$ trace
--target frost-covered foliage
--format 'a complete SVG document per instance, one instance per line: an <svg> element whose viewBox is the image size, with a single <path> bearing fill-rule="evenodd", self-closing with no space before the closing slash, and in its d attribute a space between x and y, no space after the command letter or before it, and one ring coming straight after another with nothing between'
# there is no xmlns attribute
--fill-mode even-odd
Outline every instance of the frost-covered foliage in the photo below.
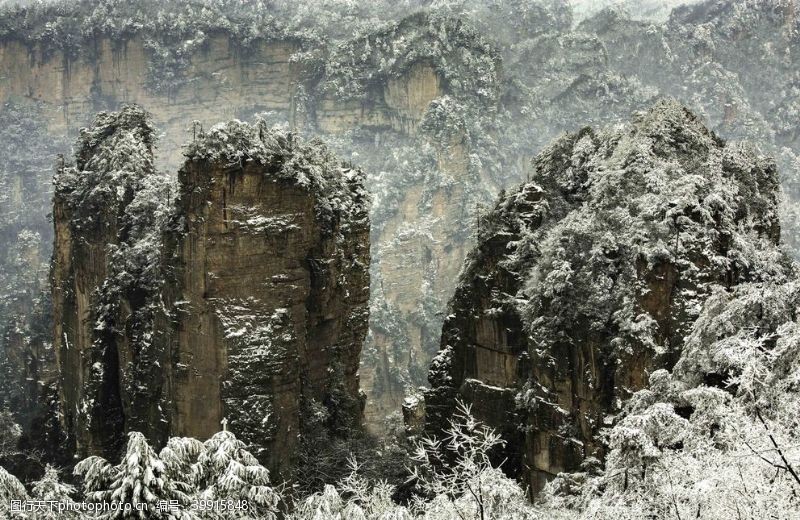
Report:
<svg viewBox="0 0 800 520"><path fill-rule="evenodd" d="M406 505L399 503L397 486L367 477L364 466L351 456L348 473L339 481L326 485L322 491L290 500L270 482L269 474L230 431L219 432L204 442L189 438L171 438L158 455L140 433L129 434L127 447L119 463L115 465L99 457L89 457L76 464L75 473L81 476L82 487L79 495L72 486L61 482L55 469L48 467L45 477L33 484L31 496L17 479L0 468L0 508L9 506L11 500L43 500L66 504L78 498L98 504L122 503L123 512L106 511L99 518L127 518L220 520L224 519L261 520L288 518L295 520L414 520L531 520L545 517L527 500L524 489L489 463L488 454L499 441L495 432L476 421L467 407L462 407L458 416L453 418L448 436L444 440L452 457L439 458L438 442L430 439L418 442L413 461L414 469L409 483L415 483L414 499ZM57 518L96 518L92 513Z"/></svg>
<svg viewBox="0 0 800 520"><path fill-rule="evenodd" d="M577 323L589 330L605 330L617 355L633 354L641 346L661 355L680 347L682 335L674 329L694 322L701 304L715 285L731 286L748 280L785 281L788 263L775 245L778 239L778 179L775 165L753 148L738 144L725 145L680 104L665 99L626 128L612 128L597 133L588 129L558 139L537 157L531 180L544 190L543 201L527 212L517 201L529 201L530 184L504 198L480 231L485 240L505 232L519 236L503 263L510 272L518 272L524 279L524 293L530 297L507 302L519 306L535 349L548 348L572 341L564 332ZM664 312L646 296L657 283L645 273L663 272L668 280L672 271L680 272L680 286Z"/></svg>
<svg viewBox="0 0 800 520"><path fill-rule="evenodd" d="M429 62L437 71L446 84L446 89L459 99L469 98L475 104L490 105L498 99L498 57L495 49L472 27L464 24L457 18L434 14L421 13L398 22L391 22L360 37L349 40L336 47L332 55L325 58L325 76L321 88L323 93L331 92L343 98L364 96L369 85L383 78L399 76L414 64Z"/></svg>
<svg viewBox="0 0 800 520"><path fill-rule="evenodd" d="M614 426L607 431L610 450L604 470L561 476L553 482L547 494L550 507L570 507L580 519L613 516L620 518L667 517L723 519L728 518L791 518L800 513L798 494L800 457L797 420L800 367L796 313L800 295L796 281L786 284L746 284L733 291L718 291L709 299L694 326L682 356L672 374L662 369L650 375L649 388L635 394Z"/></svg>
<svg viewBox="0 0 800 520"><path fill-rule="evenodd" d="M73 251L79 262L81 257L101 254L105 261L104 276L91 293L92 347L88 352L91 358L90 367L81 392L80 418L87 427L114 429L114 426L91 425L90 421L97 410L106 408L105 416L113 417L106 407L121 406L119 402L109 402L108 382L116 380L119 374L109 374L117 368L108 359L116 357L119 343L132 345L133 356L119 369L122 385L130 391L135 406L151 406L156 388L154 374L159 368L161 354L153 343L154 322L161 309L159 290L163 283L160 257L163 228L169 216L169 197L173 183L167 175L156 172L153 162L155 131L146 112L131 104L118 112L97 114L92 128L83 129L79 139L75 165L60 168L54 177L55 195L55 211L70 229ZM67 298L72 296L71 279L63 279L58 290ZM77 342L68 331L55 342ZM107 431L111 439L122 432Z"/></svg>
<svg viewBox="0 0 800 520"><path fill-rule="evenodd" d="M633 392L647 386L648 373L677 363L691 389L707 379L752 386L756 380L789 394L795 391L767 374L783 378L797 353L794 346L782 342L766 355L758 354L764 346L749 336L760 327L713 313L713 302L740 286L759 284L776 288L795 279L797 271L779 246L779 185L776 165L752 146L722 141L681 104L666 98L628 124L597 131L587 128L557 139L534 159L530 181L501 196L497 205L480 220L477 247L467 260L443 330L443 347L432 363L426 400L427 426L440 429L456 395L466 397L492 426L502 429L510 468L540 487L556 471L577 471L583 462L585 483L596 476L606 455L605 475L652 477L651 485L673 478L663 473L652 476L654 461L666 450L681 450L692 427L686 402L648 401L646 414L635 410L616 418ZM752 418L742 417L737 427L763 428L754 410ZM754 301L746 312L769 319L767 311ZM634 511L631 516L666 516L668 510ZM775 305L775 311L796 307L791 303ZM492 369L501 360L513 368ZM641 392L627 406L635 407ZM763 302L780 298L764 295ZM591 489L577 482L581 492ZM712 312L713 322L701 313ZM792 408L784 416L797 416Z"/></svg>
<svg viewBox="0 0 800 520"><path fill-rule="evenodd" d="M328 224L326 230L337 224L344 226L362 222L368 217L369 197L364 187L362 170L346 168L320 139L304 140L283 126L269 127L262 118L251 124L236 120L214 126L186 146L184 155L191 160L199 160L241 167L244 163L252 162L269 167L269 174L277 180L289 181L302 188L318 195L315 200L317 215Z"/></svg>
<svg viewBox="0 0 800 520"><path fill-rule="evenodd" d="M268 470L260 465L256 458L245 449L245 444L227 430L216 434L204 443L196 462L191 466L193 481L200 491L197 497L200 501L247 501L248 506L246 514L236 510L219 512L215 518L225 519L254 518L268 520L275 519L281 499L280 493L271 487Z"/></svg>
<svg viewBox="0 0 800 520"><path fill-rule="evenodd" d="M117 213L130 203L143 184L153 173L153 149L155 142L155 130L143 110L135 106L129 106L118 112L98 114L91 128L82 129L78 144L75 167L61 168L54 179L56 197L62 198L72 214L71 225L76 231L97 229L103 222L103 213ZM135 215L129 225L143 231L149 222L138 222ZM144 216L153 211L144 211Z"/></svg>
<svg viewBox="0 0 800 520"><path fill-rule="evenodd" d="M28 500L29 496L23 484L13 475L7 472L4 468L0 466L0 511L6 518L11 518L11 513L12 501ZM27 520L28 516L22 516L23 519Z"/></svg>
<svg viewBox="0 0 800 520"><path fill-rule="evenodd" d="M48 465L43 477L32 484L30 496L20 481L0 467L0 512L8 512L11 500L44 501L46 505L30 516L12 516L16 518L47 519L51 518L168 519L220 520L224 519L263 520L275 518L282 495L270 486L269 473L231 432L224 431L216 434L204 443L190 438L171 438L160 454L156 453L141 433L129 433L126 449L119 463L115 465L100 457L93 456L80 461L75 467L75 474L81 477L80 495L74 486L61 482L56 470ZM75 500L94 503L94 508L77 507ZM51 502L61 506L51 507Z"/></svg>
<svg viewBox="0 0 800 520"><path fill-rule="evenodd" d="M78 505L74 498L77 494L77 490L74 486L61 482L58 470L51 465L47 465L43 476L33 484L32 491L32 498L36 501L42 501L46 503L57 503L63 505L63 508L49 508L37 511L36 519L44 520L76 520L80 518L78 511Z"/></svg>
<svg viewBox="0 0 800 520"><path fill-rule="evenodd" d="M459 402L448 427L439 438L426 437L417 442L411 458L414 463L412 477L421 493L412 506L417 510L449 517L490 519L488 518L531 519L536 517L522 488L491 463L490 456L494 448L505 443L495 431L474 418L469 407Z"/></svg>
<svg viewBox="0 0 800 520"><path fill-rule="evenodd" d="M590 17L607 8L615 8L624 10L626 14L637 20L663 22L667 21L673 9L686 5L700 3L701 0L570 0L577 22Z"/></svg>
<svg viewBox="0 0 800 520"><path fill-rule="evenodd" d="M76 465L75 472L82 476L86 498L99 503L129 503L131 512L111 512L103 518L147 518L220 520L229 518L244 519L274 519L281 499L280 493L270 486L269 473L231 432L222 430L203 443L191 438L171 438L160 454L156 454L141 434L133 431L129 436L126 452L119 464L114 466L101 457L89 457ZM171 504L165 512L159 504ZM146 513L137 512L137 506ZM220 503L229 505L221 508Z"/></svg>
<svg viewBox="0 0 800 520"><path fill-rule="evenodd" d="M194 517L181 509L189 507L189 497L183 489L184 482L174 481L167 477L165 464L156 454L143 435L134 431L129 435L126 451L119 464L113 465L101 457L93 456L83 460L75 467L75 473L83 478L87 498L93 502L125 504L130 506L104 513L103 518L113 519L146 518L175 520ZM180 511L175 513L168 511L159 511L158 503L164 501L177 501Z"/></svg>
<svg viewBox="0 0 800 520"><path fill-rule="evenodd" d="M426 438L418 440L411 455L412 468L409 483L413 484L415 494L407 507L399 505L394 499L398 489L385 482L372 482L360 475L360 467L354 458L350 460L351 473L336 486L326 485L324 490L300 501L291 517L296 520L307 519L331 520L348 518L369 520L404 519L448 520L455 519L496 520L530 520L540 518L539 512L527 499L524 490L488 460L492 449L502 442L496 432L477 421L466 406L461 406L457 415L452 418L449 428L441 440Z"/></svg>

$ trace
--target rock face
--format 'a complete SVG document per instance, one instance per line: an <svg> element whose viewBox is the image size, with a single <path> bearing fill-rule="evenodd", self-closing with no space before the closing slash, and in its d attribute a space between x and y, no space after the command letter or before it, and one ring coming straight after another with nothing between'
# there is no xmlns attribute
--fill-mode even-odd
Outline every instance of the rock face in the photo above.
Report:
<svg viewBox="0 0 800 520"><path fill-rule="evenodd" d="M426 429L434 434L441 429L458 397L472 404L476 415L501 431L507 441L505 469L526 482L534 493L560 471L576 470L587 457L603 457L604 448L597 431L612 424L623 399L647 384L649 372L674 365L704 301L715 288L780 278L786 261L779 249L778 182L775 164L746 145L724 143L679 103L665 99L624 127L597 131L587 128L556 140L535 159L531 180L500 198L496 206L481 219L477 247L469 254L443 328L441 349L431 365L429 378L432 388L426 394Z"/></svg>
<svg viewBox="0 0 800 520"><path fill-rule="evenodd" d="M164 358L154 345L154 320L160 309L158 292L162 277L159 266L159 228L166 212L167 177L156 174L153 163L154 130L141 110L129 108L117 114L99 114L92 129L81 132L75 167L62 168L56 175L53 216L55 232L52 272L52 291L54 322L53 342L60 373L60 396L64 429L75 443L79 454L116 456L124 441L124 431L146 431L165 428L159 408L162 380L157 365L164 366Z"/></svg>
<svg viewBox="0 0 800 520"><path fill-rule="evenodd" d="M149 110L161 135L155 163L174 171L182 162L180 146L191 134L187 113L207 128L218 122L263 113L272 120L287 122L300 133L322 135L340 156L361 165L368 172L367 185L373 194L371 324L362 359L362 385L368 395L366 421L377 427L386 414L399 411L405 394L424 382L431 356L438 350L443 312L466 253L472 247L476 207L491 201L500 189L523 181L530 158L555 137L584 125L618 123L664 94L679 98L723 137L756 141L778 159L789 199L800 200L800 183L788 173L800 171L800 136L796 123L800 102L795 85L800 64L798 18L794 0L768 2L707 0L679 10L664 24L632 19L619 9L605 10L576 24L568 2L555 0L503 1L470 5L426 1L410 16L405 2L356 2L344 10L356 16L344 20L329 6L307 0L279 3L296 11L284 17L277 5L262 10L247 2L206 3L202 9L175 8L180 2L144 0L111 3L91 0L5 11L0 18L0 164L0 232L11 254L0 256L0 289L14 288L0 296L0 351L8 344L9 373L27 375L5 379L13 389L49 379L46 372L31 369L30 357L45 365L49 346L38 341L30 315L48 315L46 308L31 311L50 259L48 170L56 153L69 153L68 144L96 112L134 101ZM783 207L784 239L792 243L800 234L800 204L788 204ZM16 251L36 245L36 269L18 265ZM626 1L611 3L632 6L638 18L647 14L647 3ZM17 290L34 277L33 287ZM31 402L32 396L9 401Z"/></svg>
<svg viewBox="0 0 800 520"><path fill-rule="evenodd" d="M119 113L99 115L93 128L83 134L76 165L56 175L54 260L53 264L54 342L60 366L64 428L74 438L78 454L115 456L128 431L142 431L156 444L175 434L206 438L220 430L223 419L275 471L289 477L299 434L312 425L307 418L323 410L324 426L342 433L361 424L363 401L359 394L358 361L368 322L369 210L361 172L342 168L320 142L304 143L286 132L232 121L200 136L188 147L177 190L152 167L153 130L142 110L130 106ZM169 203L174 192L178 194L173 208Z"/></svg>
<svg viewBox="0 0 800 520"><path fill-rule="evenodd" d="M43 129L50 136L70 136L99 110L115 110L121 102L134 102L148 109L161 134L154 164L174 172L181 164L181 144L191 137L190 123L193 118L206 128L222 120L251 118L254 114L267 113L272 120L286 121L304 135L320 135L370 173L367 183L382 193L381 212L372 214L373 225L373 319L362 363L363 385L369 397L366 420L377 427L386 415L398 411L407 390L423 383L426 367L437 346L441 312L466 251L471 213L477 200L488 201L487 190L477 188L478 169L470 165L471 138L463 133L439 136L435 118L428 134L419 130L434 102L453 94L454 89L443 80L443 67L455 63L466 70L463 75L477 78L488 75L465 66L456 47L441 63L418 52L431 33L441 40L463 32L471 54L494 66L494 57L479 41L470 42L471 33L455 20L418 16L391 30L383 30L347 47L329 59L329 70L320 78L289 58L304 51L295 40L256 41L244 53L236 37L218 33L209 34L202 49L187 55L186 83L167 92L153 89L150 69L155 56L142 36L134 35L121 41L99 36L74 55L11 39L0 42L0 69L10 73L0 80L0 101L23 100L27 103L39 103ZM335 68L336 63L349 66L349 53L359 45L376 45L378 39L386 47L359 67L358 76L374 78L363 88L350 85L350 71ZM381 57L395 52L396 45L412 56L377 74ZM466 86L459 94L461 101L473 95ZM496 95L496 84L480 86ZM494 179L488 177L485 185L496 191ZM415 42L408 48L403 47L408 38ZM478 103L491 107L492 101Z"/></svg>
<svg viewBox="0 0 800 520"><path fill-rule="evenodd" d="M255 448L256 455L272 458L273 468L286 474L300 435L309 434L314 402L325 407L325 425L340 433L360 426L363 406L358 377L359 359L368 324L369 276L369 208L361 171L342 168L319 142L305 144L288 134L271 132L262 124L255 126L235 122L217 127L189 147L187 162L181 170L177 226L168 233L165 263L170 267L165 302L173 309L174 330L168 341L173 363L170 384L173 431L203 439L218 431L221 418L230 418L230 428Z"/></svg>

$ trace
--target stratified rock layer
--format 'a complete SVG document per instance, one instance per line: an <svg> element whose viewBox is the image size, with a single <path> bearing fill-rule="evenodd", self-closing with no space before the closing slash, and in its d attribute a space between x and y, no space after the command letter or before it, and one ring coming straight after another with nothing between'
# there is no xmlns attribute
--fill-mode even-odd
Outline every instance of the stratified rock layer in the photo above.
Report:
<svg viewBox="0 0 800 520"><path fill-rule="evenodd" d="M743 282L781 279L786 261L779 249L778 182L775 164L748 146L721 141L682 105L666 99L625 127L596 131L587 128L556 140L535 159L531 181L504 195L481 222L477 248L469 255L443 327L441 351L432 363L426 400L426 428L431 434L441 430L458 397L472 404L477 416L502 432L508 443L504 454L507 470L524 480L535 492L559 472L578 469L587 456L603 457L604 448L597 434L602 427L612 424L623 399L647 384L649 372L674 365L704 301L715 287L731 288Z"/></svg>
<svg viewBox="0 0 800 520"><path fill-rule="evenodd" d="M78 454L115 456L128 431L141 431L158 444L170 434L206 438L220 430L223 422L252 448L273 470L289 478L298 438L310 427L327 427L339 434L360 426L363 404L358 381L359 358L368 323L369 209L361 171L343 168L321 143L296 141L291 133L236 121L213 128L189 145L173 208L167 203L176 190L152 168L153 131L141 109L130 107L119 113L99 115L94 128L84 133L76 167L58 173L54 215L56 233L53 274L55 346L59 359L64 427L75 441Z"/></svg>

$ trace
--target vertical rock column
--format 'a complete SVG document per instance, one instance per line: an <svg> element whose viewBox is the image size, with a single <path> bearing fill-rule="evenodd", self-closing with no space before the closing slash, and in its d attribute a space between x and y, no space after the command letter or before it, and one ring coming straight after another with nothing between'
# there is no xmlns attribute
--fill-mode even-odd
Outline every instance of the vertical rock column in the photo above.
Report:
<svg viewBox="0 0 800 520"><path fill-rule="evenodd" d="M170 272L164 299L173 310L169 347L172 369L169 376L172 433L205 438L218 431L222 419L275 471L286 475L309 415L325 406L326 426L342 430L361 426L362 402L358 387L359 356L367 328L369 287L369 230L368 205L361 172L341 167L319 142L303 143L286 133L238 122L217 126L187 149L188 160L180 172L180 196L173 225L166 237L165 265Z"/></svg>
<svg viewBox="0 0 800 520"><path fill-rule="evenodd" d="M165 421L160 408L162 359L153 342L153 322L158 311L159 290L162 279L159 266L159 224L166 213L165 196L169 183L165 176L157 175L153 166L154 131L144 111L131 105L117 113L99 113L91 129L84 129L79 140L75 166L63 168L56 174L53 215L55 231L52 276L54 332L53 339L58 364L62 422L80 456L99 454L115 458L128 430L142 431L152 438L163 437Z"/></svg>

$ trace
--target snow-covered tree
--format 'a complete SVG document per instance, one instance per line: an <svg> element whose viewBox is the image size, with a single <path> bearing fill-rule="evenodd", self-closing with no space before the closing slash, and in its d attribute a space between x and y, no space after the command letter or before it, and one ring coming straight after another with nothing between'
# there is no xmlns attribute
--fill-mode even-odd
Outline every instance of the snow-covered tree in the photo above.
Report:
<svg viewBox="0 0 800 520"><path fill-rule="evenodd" d="M649 387L634 394L607 434L609 450L604 470L560 475L545 492L546 502L555 510L570 508L581 518L691 518L716 519L739 518L792 518L800 515L800 438L798 434L798 383L800 379L800 339L796 313L800 299L800 287L794 282L786 284L749 283L732 290L718 290L706 303L687 340L686 348L672 373L661 369L650 375Z"/></svg>
<svg viewBox="0 0 800 520"><path fill-rule="evenodd" d="M185 486L181 483L168 478L165 464L156 454L143 435L138 432L130 432L126 452L119 465L112 465L102 457L92 456L85 459L76 465L75 474L83 477L86 496L89 500L102 503L123 505L123 508L105 512L99 517L105 520L132 519L185 520L196 518L188 509L190 498L183 490ZM177 507L174 511L163 505L177 500Z"/></svg>
<svg viewBox="0 0 800 520"><path fill-rule="evenodd" d="M36 518L42 520L77 520L81 517L77 511L76 504L73 498L76 494L77 490L74 486L61 482L58 472L54 467L48 464L45 468L45 472L41 479L40 479L33 484L32 497L35 501L56 502L64 506L57 508L49 507L37 512Z"/></svg>
<svg viewBox="0 0 800 520"><path fill-rule="evenodd" d="M219 508L205 512L207 518L220 519L275 519L281 499L280 493L270 485L269 473L247 449L244 443L236 438L230 430L217 433L205 442L196 462L192 466L192 477L199 491L196 500L203 501L223 501L231 507Z"/></svg>
<svg viewBox="0 0 800 520"><path fill-rule="evenodd" d="M491 450L504 444L499 434L490 427L479 422L472 414L469 406L459 401L455 414L441 439L426 437L417 441L411 457L414 463L412 474L422 494L414 501L415 510L432 513L434 518L454 518L488 520L493 519L526 519L535 517L533 508L527 501L524 490L490 462Z"/></svg>
<svg viewBox="0 0 800 520"><path fill-rule="evenodd" d="M7 472L4 468L0 467L0 515L4 518L15 518L26 519L30 518L23 513L16 512L12 515L11 511L12 507L12 501L22 501L29 500L28 494L25 488L14 475Z"/></svg>

